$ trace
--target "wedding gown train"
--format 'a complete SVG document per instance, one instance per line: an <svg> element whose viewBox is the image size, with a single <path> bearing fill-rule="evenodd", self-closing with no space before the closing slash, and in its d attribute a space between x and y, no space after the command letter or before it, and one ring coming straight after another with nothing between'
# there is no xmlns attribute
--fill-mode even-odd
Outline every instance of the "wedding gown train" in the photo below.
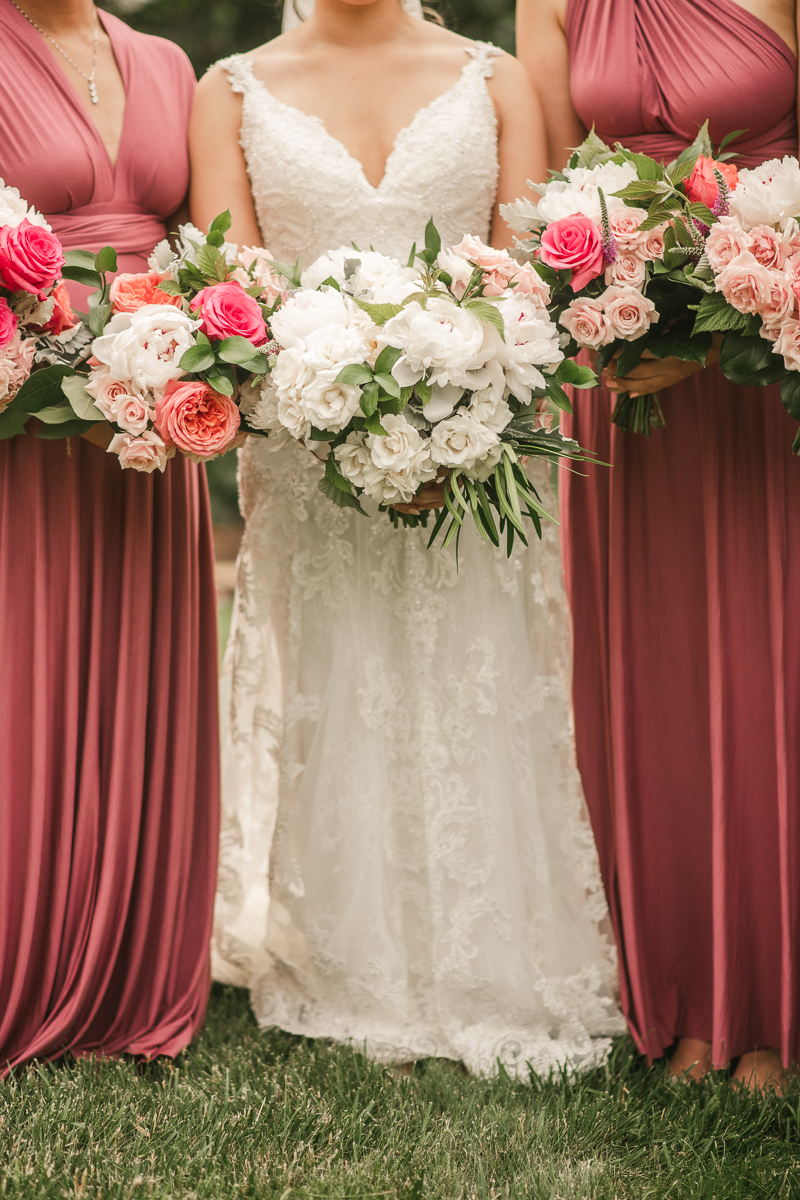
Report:
<svg viewBox="0 0 800 1200"><path fill-rule="evenodd" d="M249 987L260 1024L352 1042L384 1062L436 1055L462 1060L470 1070L491 1073L500 1059L511 1072L599 1063L622 1025L614 1001L614 952L600 931L606 908L575 763L568 700L570 664L557 529L548 525L543 542L517 548L510 560L470 531L462 537L458 569L453 551L428 551L426 530L394 530L389 521L335 508L319 491L320 463L296 443L274 452L264 440L250 440L240 455L240 489L246 521L232 631L223 676L223 830L213 958L216 978ZM225 61L232 87L243 95L242 140L264 242L277 259L314 258L351 240L405 258L432 214L446 244L469 231L487 237L497 177L496 118L486 84L496 50L480 43L471 53L459 80L400 132L377 189L322 122L273 98L242 55ZM556 508L546 471L535 476L551 512Z"/></svg>

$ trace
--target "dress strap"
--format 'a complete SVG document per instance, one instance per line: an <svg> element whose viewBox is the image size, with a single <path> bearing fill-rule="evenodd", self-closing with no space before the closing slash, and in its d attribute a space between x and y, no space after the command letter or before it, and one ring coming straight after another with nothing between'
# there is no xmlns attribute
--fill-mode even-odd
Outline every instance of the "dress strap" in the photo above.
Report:
<svg viewBox="0 0 800 1200"><path fill-rule="evenodd" d="M218 61L215 65L223 68L226 72L233 92L243 94L257 81L253 71L252 62L243 54L235 54Z"/></svg>
<svg viewBox="0 0 800 1200"><path fill-rule="evenodd" d="M488 42L476 41L475 45L468 49L468 53L479 67L484 78L491 78L494 73L494 66L493 59L504 54L503 50Z"/></svg>

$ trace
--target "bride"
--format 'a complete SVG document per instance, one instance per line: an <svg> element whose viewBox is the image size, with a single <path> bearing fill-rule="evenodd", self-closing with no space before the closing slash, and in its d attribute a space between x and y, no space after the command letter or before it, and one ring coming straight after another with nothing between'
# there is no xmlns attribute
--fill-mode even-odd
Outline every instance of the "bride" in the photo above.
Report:
<svg viewBox="0 0 800 1200"><path fill-rule="evenodd" d="M427 533L334 507L319 491L320 461L296 442L274 452L265 440L253 438L240 453L240 488L246 524L224 680L224 809L214 951L216 978L248 987L261 1025L351 1042L386 1063L443 1055L490 1074L500 1061L513 1073L598 1063L622 1025L613 1000L614 954L601 932L605 906L575 763L568 699L569 648L556 529L506 558L471 530L462 537L458 571L454 552L427 550ZM415 0L317 0L316 10L265 47L217 63L199 86L192 128L192 219L202 227L229 206L234 242L266 246L276 260L312 262L327 251L352 244L405 258L432 215L446 245L471 232L500 246L510 240L497 206L524 193L526 177L545 177L545 138L525 73L511 56L424 21ZM420 507L442 504L434 487L419 500ZM554 509L546 475L534 479Z"/></svg>

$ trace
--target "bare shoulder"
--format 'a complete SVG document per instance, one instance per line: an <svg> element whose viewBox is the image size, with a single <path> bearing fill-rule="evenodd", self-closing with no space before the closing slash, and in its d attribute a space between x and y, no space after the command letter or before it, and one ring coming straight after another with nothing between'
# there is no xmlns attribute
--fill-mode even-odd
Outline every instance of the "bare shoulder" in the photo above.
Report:
<svg viewBox="0 0 800 1200"><path fill-rule="evenodd" d="M527 70L517 58L504 51L493 60L493 75L489 82L492 89L504 93L508 92L518 94L527 92L531 85Z"/></svg>
<svg viewBox="0 0 800 1200"><path fill-rule="evenodd" d="M566 24L567 10L569 0L518 0L517 7L517 13L518 23L537 25L541 27L555 25L563 30Z"/></svg>

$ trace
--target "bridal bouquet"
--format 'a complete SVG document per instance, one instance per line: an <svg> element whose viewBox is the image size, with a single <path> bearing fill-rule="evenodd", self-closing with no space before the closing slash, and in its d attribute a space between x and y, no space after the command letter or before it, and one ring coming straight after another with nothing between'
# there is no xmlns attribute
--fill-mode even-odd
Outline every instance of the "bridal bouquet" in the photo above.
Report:
<svg viewBox="0 0 800 1200"><path fill-rule="evenodd" d="M85 343L80 322L71 309L66 291L60 280L65 260L60 243L41 214L27 204L16 188L6 187L0 179L0 437L10 437L22 431L29 415L13 405L37 364L44 362L65 361Z"/></svg>
<svg viewBox="0 0 800 1200"><path fill-rule="evenodd" d="M101 421L110 421L116 433L108 450L118 455L122 467L145 471L162 470L177 451L197 461L207 461L231 448L239 437L240 415L237 400L242 383L269 368L264 348L268 338L266 316L282 296L281 285L260 250L241 251L223 240L231 221L227 212L212 222L207 237L191 226L181 226L178 254L163 241L150 256L148 272L107 277L117 268L116 252L108 246L95 255L82 251L68 252L62 276L96 288L89 298L84 355L79 363L57 362L33 376L14 400L27 417L34 413L57 438L82 432Z"/></svg>
<svg viewBox="0 0 800 1200"><path fill-rule="evenodd" d="M703 307L696 320L697 301L715 289L704 253L709 230L727 213L731 194L737 183L737 170L726 162L725 145L738 134L728 135L715 158L705 123L694 143L667 167L646 155L633 153L618 143L612 150L593 133L575 151L566 170L542 185L530 184L540 199L518 201L501 209L506 220L516 230L529 236L518 245L531 256L553 290L552 316L570 335L569 353L584 347L598 352L598 370L615 358L617 375L622 378L637 366L645 350L658 358L672 356L704 364L712 344L712 331L720 326L708 323ZM632 397L625 393L620 395L611 420L624 429L646 434L665 422L655 395Z"/></svg>
<svg viewBox="0 0 800 1200"><path fill-rule="evenodd" d="M596 382L593 372L565 358L558 329L548 314L549 288L536 270L470 236L447 250L430 222L424 251L413 250L406 266L378 252L342 248L318 260L301 276L300 285L271 315L270 371L244 408L248 429L266 432L273 442L328 443L322 490L334 503L364 512L362 498L382 507L411 502L422 485L437 480L444 483L444 503L429 539L431 545L447 521L444 545L455 538L469 516L483 538L497 544L505 531L509 554L516 535L525 539L524 512L541 536L540 518L547 515L520 462L520 456L581 458L579 446L553 429L541 406L547 397L560 407L568 407L563 381L585 388Z"/></svg>

